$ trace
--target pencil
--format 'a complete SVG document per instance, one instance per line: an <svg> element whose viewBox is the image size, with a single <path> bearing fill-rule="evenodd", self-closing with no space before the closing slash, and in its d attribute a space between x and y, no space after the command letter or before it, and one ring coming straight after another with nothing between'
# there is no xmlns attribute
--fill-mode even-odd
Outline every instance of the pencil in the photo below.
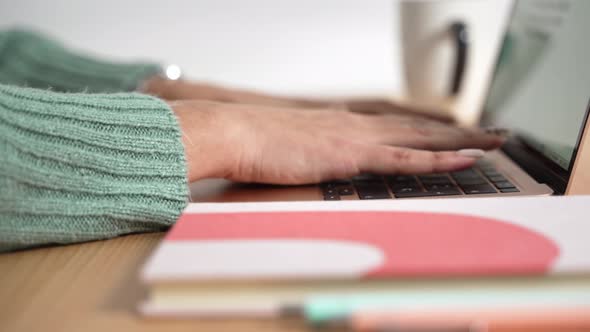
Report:
<svg viewBox="0 0 590 332"><path fill-rule="evenodd" d="M399 332L427 332L513 332L528 331L532 332L551 331L559 332L590 331L590 307L577 307L553 309L548 307L541 308L509 309L463 310L411 311L403 312L371 311L353 313L346 320L346 327L350 330L362 332Z"/></svg>

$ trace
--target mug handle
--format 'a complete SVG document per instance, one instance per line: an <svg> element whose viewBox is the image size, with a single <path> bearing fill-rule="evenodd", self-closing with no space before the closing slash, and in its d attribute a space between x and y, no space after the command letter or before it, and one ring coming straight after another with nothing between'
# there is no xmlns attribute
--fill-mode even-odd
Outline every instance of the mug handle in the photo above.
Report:
<svg viewBox="0 0 590 332"><path fill-rule="evenodd" d="M462 22L458 21L451 24L450 30L453 38L455 42L456 50L456 54L454 72L452 78L450 94L452 96L456 95L460 90L464 77L465 68L468 54L469 45L468 30L466 24Z"/></svg>

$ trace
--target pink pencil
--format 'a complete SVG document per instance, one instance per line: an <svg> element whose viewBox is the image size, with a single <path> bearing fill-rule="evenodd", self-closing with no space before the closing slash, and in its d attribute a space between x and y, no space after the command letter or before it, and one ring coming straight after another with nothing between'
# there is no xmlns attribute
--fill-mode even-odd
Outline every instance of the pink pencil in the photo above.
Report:
<svg viewBox="0 0 590 332"><path fill-rule="evenodd" d="M559 332L590 331L590 307L573 307L556 309L546 308L507 309L473 310L450 311L398 312L377 311L371 312L358 312L349 317L347 324L350 329L363 332L376 331L406 331L419 332L423 331L482 332L505 332L528 331L532 332L551 331Z"/></svg>

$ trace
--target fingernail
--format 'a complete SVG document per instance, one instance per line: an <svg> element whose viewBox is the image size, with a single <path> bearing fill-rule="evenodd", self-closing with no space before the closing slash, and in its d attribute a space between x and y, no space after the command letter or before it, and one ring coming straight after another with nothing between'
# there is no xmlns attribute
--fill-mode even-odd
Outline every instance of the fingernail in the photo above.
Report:
<svg viewBox="0 0 590 332"><path fill-rule="evenodd" d="M464 149L457 151L457 155L458 154L465 157L476 158L481 158L485 155L485 151L484 151L480 149Z"/></svg>

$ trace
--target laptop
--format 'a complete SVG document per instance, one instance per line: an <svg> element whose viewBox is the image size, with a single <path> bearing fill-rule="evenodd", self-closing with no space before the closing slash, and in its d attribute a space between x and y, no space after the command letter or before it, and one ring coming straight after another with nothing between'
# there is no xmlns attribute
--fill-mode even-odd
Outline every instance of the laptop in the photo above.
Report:
<svg viewBox="0 0 590 332"><path fill-rule="evenodd" d="M233 183L222 180L205 180L191 185L192 200L202 202L324 200L415 199L483 197L590 193L590 139L588 119L590 91L590 45L587 41L587 33L590 29L590 0L520 0L515 3L498 56L482 113L481 125L508 128L513 135L501 149L490 152L472 168L456 172L412 176L363 174L350 179L341 179L310 186L275 186Z"/></svg>

